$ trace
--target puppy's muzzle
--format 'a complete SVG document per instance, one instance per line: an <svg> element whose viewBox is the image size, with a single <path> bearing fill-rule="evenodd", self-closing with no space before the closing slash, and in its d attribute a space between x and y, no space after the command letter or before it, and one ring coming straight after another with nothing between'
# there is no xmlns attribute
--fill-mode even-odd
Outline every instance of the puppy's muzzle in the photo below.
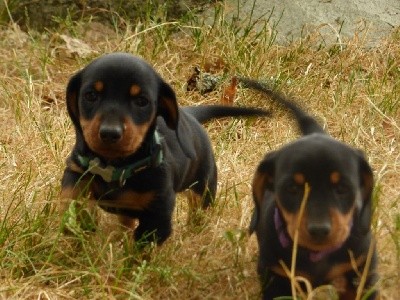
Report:
<svg viewBox="0 0 400 300"><path fill-rule="evenodd" d="M307 225L307 230L312 239L317 242L323 242L329 235L331 231L331 226L330 222L326 221L324 222L309 222Z"/></svg>
<svg viewBox="0 0 400 300"><path fill-rule="evenodd" d="M106 144L114 144L118 142L122 139L124 131L124 126L122 122L116 117L108 117L110 118L103 119L100 125L99 131L99 135L102 142Z"/></svg>

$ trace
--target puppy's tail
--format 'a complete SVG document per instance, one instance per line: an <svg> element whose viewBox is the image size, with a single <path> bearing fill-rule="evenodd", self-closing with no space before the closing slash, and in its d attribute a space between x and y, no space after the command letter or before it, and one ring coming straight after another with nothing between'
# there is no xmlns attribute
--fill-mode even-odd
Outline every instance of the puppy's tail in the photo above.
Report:
<svg viewBox="0 0 400 300"><path fill-rule="evenodd" d="M291 99L267 86L267 85L256 80L246 78L238 77L239 81L242 83L243 87L252 89L256 90L265 94L273 100L283 106L289 109L292 114L296 119L299 127L303 135L306 135L314 133L325 133L322 127L313 117L309 115L299 106Z"/></svg>
<svg viewBox="0 0 400 300"><path fill-rule="evenodd" d="M201 123L204 123L212 119L225 117L256 116L269 116L272 114L268 111L263 109L246 107L238 107L219 105L203 105L199 106L190 106L182 107L183 111L191 115L198 121Z"/></svg>

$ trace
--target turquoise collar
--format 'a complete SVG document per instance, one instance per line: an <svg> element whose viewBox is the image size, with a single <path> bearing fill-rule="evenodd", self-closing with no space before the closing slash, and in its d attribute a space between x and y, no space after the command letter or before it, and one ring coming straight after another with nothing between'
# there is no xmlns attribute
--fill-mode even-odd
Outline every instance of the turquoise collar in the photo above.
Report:
<svg viewBox="0 0 400 300"><path fill-rule="evenodd" d="M150 151L150 155L143 159L131 164L119 168L109 165L104 167L98 157L93 158L79 155L77 155L77 160L80 166L88 172L92 174L101 176L103 180L109 183L118 181L121 187L125 185L127 179L131 177L134 174L151 167L156 167L160 165L163 161L163 152L161 146L161 139L159 134L157 130L155 130L154 133Z"/></svg>

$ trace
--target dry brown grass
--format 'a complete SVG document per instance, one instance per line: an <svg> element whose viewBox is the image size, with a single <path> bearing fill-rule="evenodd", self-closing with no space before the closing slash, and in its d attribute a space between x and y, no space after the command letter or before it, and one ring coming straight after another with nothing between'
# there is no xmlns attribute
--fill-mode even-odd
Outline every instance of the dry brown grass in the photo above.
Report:
<svg viewBox="0 0 400 300"><path fill-rule="evenodd" d="M206 224L202 227L187 226L185 197L179 196L176 210L173 235L163 246L146 253L137 253L127 237L114 238L100 228L97 234L78 239L59 235L59 217L53 209L59 192L64 160L73 145L74 132L65 110L64 90L69 77L91 59L100 54L113 51L125 51L140 55L149 61L175 89L181 104L218 103L221 96L221 90L202 96L195 92L186 92L184 86L195 65L204 66L205 62L223 59L226 79L235 74L275 80L283 91L294 96L325 124L333 136L365 151L373 168L377 184L376 207L373 226L378 244L381 279L382 299L396 299L400 285L400 214L399 210L400 70L400 33L394 34L376 48L365 49L361 40L356 37L339 47L318 47L318 42L311 37L290 46L269 45L268 29L256 38L254 32L241 36L232 24L220 21L213 27L183 24L143 22L141 26L129 26L123 29L114 30L95 23L75 24L56 32L26 34L13 25L0 28L0 171L0 191L2 198L0 206L0 297L13 299L258 299L260 291L256 271L257 248L255 238L246 235L252 209L251 188L250 184L255 167L265 153L295 138L297 134L294 122L266 100L247 91L239 90L235 103L272 108L275 116L264 120L225 120L212 122L206 125L214 146L219 169L218 204L206 215Z"/></svg>

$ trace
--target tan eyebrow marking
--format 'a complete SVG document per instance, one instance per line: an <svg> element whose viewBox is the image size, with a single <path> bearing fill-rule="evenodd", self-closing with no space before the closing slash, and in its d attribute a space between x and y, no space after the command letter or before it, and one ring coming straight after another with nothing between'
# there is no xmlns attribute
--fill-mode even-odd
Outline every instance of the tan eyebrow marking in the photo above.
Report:
<svg viewBox="0 0 400 300"><path fill-rule="evenodd" d="M98 92L99 92L103 91L104 87L104 83L101 81L96 81L94 85L95 90Z"/></svg>
<svg viewBox="0 0 400 300"><path fill-rule="evenodd" d="M133 84L130 89L130 95L133 96L137 96L141 91L141 89L139 85Z"/></svg>
<svg viewBox="0 0 400 300"><path fill-rule="evenodd" d="M330 174L330 179L331 183L336 184L340 181L341 176L339 172L335 171Z"/></svg>
<svg viewBox="0 0 400 300"><path fill-rule="evenodd" d="M293 175L293 178L296 184L301 185L303 185L305 182L305 178L304 174L303 174L299 172L298 172Z"/></svg>

